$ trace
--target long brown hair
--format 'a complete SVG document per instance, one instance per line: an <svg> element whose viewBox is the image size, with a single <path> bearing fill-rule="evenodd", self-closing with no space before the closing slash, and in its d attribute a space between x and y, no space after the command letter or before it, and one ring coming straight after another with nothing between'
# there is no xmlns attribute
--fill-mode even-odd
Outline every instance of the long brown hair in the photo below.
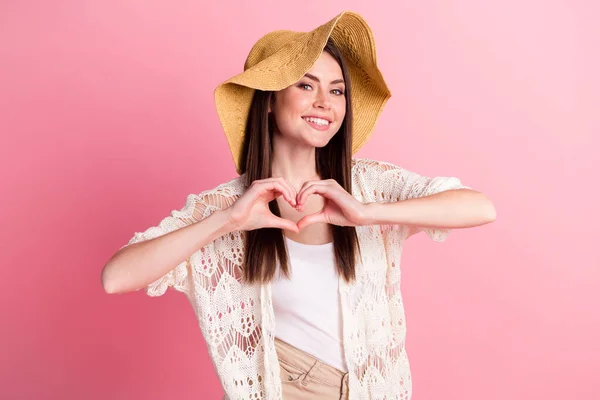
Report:
<svg viewBox="0 0 600 400"><path fill-rule="evenodd" d="M341 127L325 147L316 149L316 166L318 175L323 179L335 179L348 193L352 193L352 179L351 175L352 159L352 126L353 116L352 112L350 76L348 69L339 51L332 41L328 41L324 49L336 59L341 68L345 86L346 114ZM246 182L248 186L254 181L271 177L272 141L272 123L269 118L268 107L273 97L273 92L256 90L251 105L245 132L245 138L241 157L242 173L246 173ZM263 228L245 232L245 254L243 264L244 281L250 283L271 281L275 275L278 260L282 272L289 278L288 255L282 229L277 228ZM355 228L331 225L335 255L336 266L339 274L348 282L355 280L355 267L357 258L360 253L358 238ZM274 200L269 203L269 208L274 215L281 216L277 202Z"/></svg>

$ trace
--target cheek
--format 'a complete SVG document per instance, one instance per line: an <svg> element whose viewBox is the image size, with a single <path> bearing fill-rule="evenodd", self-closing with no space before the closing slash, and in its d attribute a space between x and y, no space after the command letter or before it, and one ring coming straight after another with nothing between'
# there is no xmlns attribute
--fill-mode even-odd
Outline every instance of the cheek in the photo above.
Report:
<svg viewBox="0 0 600 400"><path fill-rule="evenodd" d="M339 124L341 124L345 117L346 113L346 104L345 100L336 105L335 110L335 112L336 118Z"/></svg>
<svg viewBox="0 0 600 400"><path fill-rule="evenodd" d="M280 115L288 115L300 114L304 111L309 103L306 97L299 94L291 93L287 93L284 95L280 96L279 100L276 105L276 108Z"/></svg>
<svg viewBox="0 0 600 400"><path fill-rule="evenodd" d="M295 113L303 114L310 107L312 103L312 99L308 96L297 93L299 94L290 97L288 102L290 110Z"/></svg>

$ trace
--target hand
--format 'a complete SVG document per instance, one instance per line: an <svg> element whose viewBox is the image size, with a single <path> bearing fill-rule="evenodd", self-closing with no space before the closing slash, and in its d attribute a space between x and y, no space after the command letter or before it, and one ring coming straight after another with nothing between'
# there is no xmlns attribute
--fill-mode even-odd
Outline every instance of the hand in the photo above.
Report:
<svg viewBox="0 0 600 400"><path fill-rule="evenodd" d="M297 224L299 231L310 224L322 222L340 226L358 226L366 224L366 205L357 200L343 188L333 179L325 180L309 181L303 184L296 198L298 211L302 209L309 195L318 194L325 198L325 203L323 209L319 212L308 215L299 220Z"/></svg>
<svg viewBox="0 0 600 400"><path fill-rule="evenodd" d="M282 178L269 178L267 179L254 181L239 199L228 209L229 215L229 219L235 228L235 230L243 230L248 231L267 227L285 229L295 232L299 232L298 226L292 221L275 216L269 209L269 202L280 196L282 196L292 207L296 207L296 191Z"/></svg>

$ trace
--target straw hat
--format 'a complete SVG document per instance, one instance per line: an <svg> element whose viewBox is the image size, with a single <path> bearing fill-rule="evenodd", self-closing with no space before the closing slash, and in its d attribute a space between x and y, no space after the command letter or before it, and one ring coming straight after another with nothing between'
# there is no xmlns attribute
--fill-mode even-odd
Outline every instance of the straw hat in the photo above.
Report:
<svg viewBox="0 0 600 400"><path fill-rule="evenodd" d="M270 32L257 41L252 48L245 62L244 71L219 85L214 92L217 111L228 141L237 172L241 170L241 157L247 119L255 89L267 91L278 91L286 88L300 80L312 67L321 54L329 38L339 49L349 68L352 91L353 127L353 154L357 152L366 142L372 133L379 115L391 94L377 66L374 38L371 29L361 16L352 12L343 12L330 21L309 32L299 32L282 30Z"/></svg>

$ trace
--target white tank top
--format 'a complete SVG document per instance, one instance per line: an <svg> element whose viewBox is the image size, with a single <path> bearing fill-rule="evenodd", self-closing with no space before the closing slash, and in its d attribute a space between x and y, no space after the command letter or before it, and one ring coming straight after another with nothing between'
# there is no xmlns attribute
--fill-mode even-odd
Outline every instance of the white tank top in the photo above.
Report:
<svg viewBox="0 0 600 400"><path fill-rule="evenodd" d="M347 368L343 352L341 309L338 287L338 274L336 269L333 243L318 245L301 244L286 238L291 268L291 276L289 280L282 275L277 274L272 284L272 299L275 316L275 337L304 351L340 370L346 372Z"/></svg>

